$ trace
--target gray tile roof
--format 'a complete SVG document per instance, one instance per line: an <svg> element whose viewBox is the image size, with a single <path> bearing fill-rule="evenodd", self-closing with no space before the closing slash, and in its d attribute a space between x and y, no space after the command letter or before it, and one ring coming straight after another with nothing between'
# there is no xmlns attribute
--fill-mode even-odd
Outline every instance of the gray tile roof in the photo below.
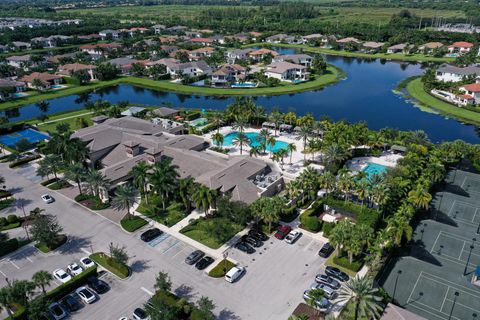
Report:
<svg viewBox="0 0 480 320"><path fill-rule="evenodd" d="M456 74L465 76L472 75L480 75L480 66L476 65L472 65L465 67L460 67L448 64L444 64L438 68L437 71L439 72Z"/></svg>
<svg viewBox="0 0 480 320"><path fill-rule="evenodd" d="M161 117L167 117L172 116L178 114L179 110L174 109L172 108L164 107L160 107L154 110L152 112Z"/></svg>

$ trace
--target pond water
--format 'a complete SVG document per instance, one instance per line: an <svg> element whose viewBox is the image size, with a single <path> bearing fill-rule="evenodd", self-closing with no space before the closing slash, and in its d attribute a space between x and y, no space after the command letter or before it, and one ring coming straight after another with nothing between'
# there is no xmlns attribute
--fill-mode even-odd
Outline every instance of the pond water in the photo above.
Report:
<svg viewBox="0 0 480 320"><path fill-rule="evenodd" d="M277 96L255 96L256 103L263 106L268 110L276 106L284 111L293 110L300 114L312 113L317 118L326 116L334 120L346 119L351 122L366 121L371 129L389 127L405 130L424 130L433 142L460 139L473 143L479 143L480 139L476 127L439 115L422 111L393 91L397 84L407 77L422 74L423 70L420 64L410 64L398 62L327 56L327 61L341 68L348 74L345 80L321 90ZM70 96L50 100L50 105L47 114L79 109L84 107L85 102L102 99L115 103L122 101L155 106L166 105L177 107L208 109L223 109L233 101L233 97L217 97L188 95L156 91L127 85L121 85L86 94ZM12 121L34 118L42 114L38 107L33 104L4 112ZM293 49L280 49L281 53L294 53Z"/></svg>

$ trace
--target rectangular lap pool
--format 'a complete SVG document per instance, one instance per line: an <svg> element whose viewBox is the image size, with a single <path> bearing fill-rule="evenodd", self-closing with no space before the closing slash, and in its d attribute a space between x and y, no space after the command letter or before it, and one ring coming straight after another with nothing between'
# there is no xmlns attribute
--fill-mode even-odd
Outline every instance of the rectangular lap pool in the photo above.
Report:
<svg viewBox="0 0 480 320"><path fill-rule="evenodd" d="M25 139L30 143L35 144L46 139L47 140L51 139L47 134L40 132L30 128L19 131L6 134L0 135L0 143L9 147L14 148L20 140Z"/></svg>

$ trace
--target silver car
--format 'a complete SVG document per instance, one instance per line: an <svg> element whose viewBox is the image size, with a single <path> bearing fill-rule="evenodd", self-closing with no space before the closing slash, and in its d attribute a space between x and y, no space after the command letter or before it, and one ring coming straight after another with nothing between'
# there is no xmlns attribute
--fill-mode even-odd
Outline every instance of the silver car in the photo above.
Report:
<svg viewBox="0 0 480 320"><path fill-rule="evenodd" d="M315 303L317 306L319 311L322 312L326 312L328 309L330 305L329 301L325 298L321 298L321 299L315 301ZM310 290L305 290L303 296L306 301L313 299L312 298L310 294Z"/></svg>
<svg viewBox="0 0 480 320"><path fill-rule="evenodd" d="M310 289L319 289L323 290L327 299L333 299L336 297L336 293L334 290L334 289L327 285L322 283L320 283L314 282L310 287Z"/></svg>
<svg viewBox="0 0 480 320"><path fill-rule="evenodd" d="M331 277L324 274L317 274L315 280L318 283L322 283L327 285L335 290L339 289L341 285L340 282Z"/></svg>

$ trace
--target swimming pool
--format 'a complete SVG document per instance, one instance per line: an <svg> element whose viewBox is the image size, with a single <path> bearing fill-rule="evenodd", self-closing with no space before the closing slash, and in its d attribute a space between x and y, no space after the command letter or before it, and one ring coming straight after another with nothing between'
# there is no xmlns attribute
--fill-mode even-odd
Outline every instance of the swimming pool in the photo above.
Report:
<svg viewBox="0 0 480 320"><path fill-rule="evenodd" d="M235 83L237 84L232 84L231 87L234 88L252 88L257 87L257 84L253 83Z"/></svg>
<svg viewBox="0 0 480 320"><path fill-rule="evenodd" d="M266 150L270 152L277 153L278 151L283 149L286 150L288 146L288 143L284 141L280 140L276 140L276 142L274 146L268 145L267 146ZM245 134L250 141L249 145L252 147L260 147L262 142L258 140L259 134L255 132L245 132ZM235 131L228 134L224 137L224 141L223 145L226 146L232 146L235 139L238 135L240 133Z"/></svg>
<svg viewBox="0 0 480 320"><path fill-rule="evenodd" d="M189 121L189 123L190 125L195 127L198 128L205 126L207 123L208 125L208 120L205 118L197 118L197 119Z"/></svg>
<svg viewBox="0 0 480 320"><path fill-rule="evenodd" d="M20 140L25 139L30 143L35 144L46 139L48 140L50 137L46 134L35 130L30 128L28 128L23 130L2 135L0 135L0 143L9 147L14 148Z"/></svg>
<svg viewBox="0 0 480 320"><path fill-rule="evenodd" d="M54 89L59 89L65 87L62 85L52 85L51 88Z"/></svg>
<svg viewBox="0 0 480 320"><path fill-rule="evenodd" d="M366 173L367 174L367 178L370 179L375 175L380 175L386 172L388 168L385 166L378 164L369 162L365 168L362 171Z"/></svg>

